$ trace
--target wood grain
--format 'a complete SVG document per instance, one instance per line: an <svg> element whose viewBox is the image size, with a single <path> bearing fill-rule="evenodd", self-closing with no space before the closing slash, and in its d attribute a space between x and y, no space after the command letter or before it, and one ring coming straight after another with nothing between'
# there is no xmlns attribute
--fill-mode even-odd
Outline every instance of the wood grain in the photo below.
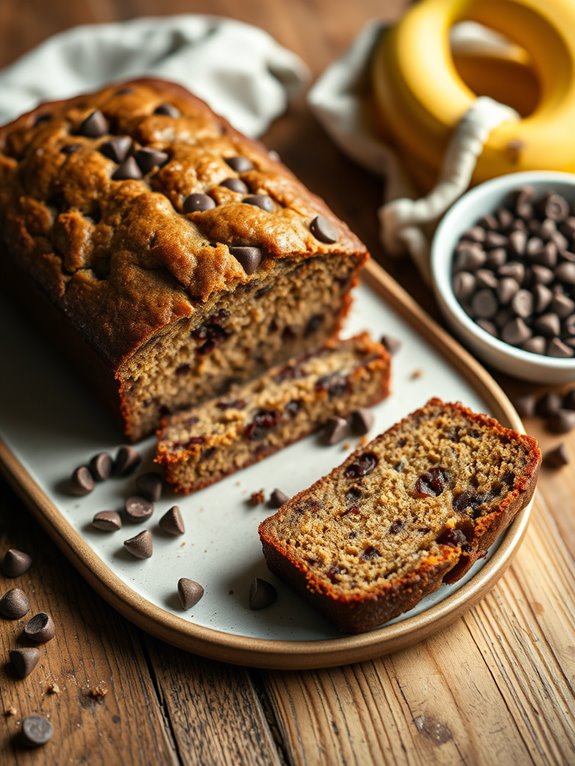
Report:
<svg viewBox="0 0 575 766"><path fill-rule="evenodd" d="M0 763L30 762L60 763L254 763L286 761L295 764L566 764L575 762L574 714L575 644L574 626L575 472L571 466L560 471L542 470L532 527L511 569L481 604L451 628L413 648L383 659L329 671L298 673L257 673L231 669L194 658L143 637L88 589L37 528L19 502L4 488L0 499L1 549L10 544L31 547L37 563L22 580L38 608L48 605L59 626L59 637L43 649L43 660L32 676L21 683L1 675L0 698L3 706L14 704L20 714L32 709L49 712L58 727L57 747L32 754L15 750L10 743L18 718L1 719ZM398 0L362 0L346 4L325 0L250 0L240 4L227 0L190 3L178 0L106 0L72 4L60 0L4 0L0 5L0 66L4 66L49 35L75 24L131 18L139 15L195 11L227 15L261 25L307 61L315 75L349 44L362 25L372 18L392 17L407 4ZM300 101L264 138L304 180L337 210L380 258L375 211L380 199L380 183L345 159L328 140ZM407 264L391 263L385 265L428 311L436 312L432 298ZM16 639L19 625L0 621L0 641L3 657ZM561 440L548 434L535 418L526 424L546 449ZM109 690L102 703L87 701L85 690L103 680ZM510 394L540 389L497 375ZM575 462L575 434L562 436ZM58 696L44 693L53 678L63 690Z"/></svg>

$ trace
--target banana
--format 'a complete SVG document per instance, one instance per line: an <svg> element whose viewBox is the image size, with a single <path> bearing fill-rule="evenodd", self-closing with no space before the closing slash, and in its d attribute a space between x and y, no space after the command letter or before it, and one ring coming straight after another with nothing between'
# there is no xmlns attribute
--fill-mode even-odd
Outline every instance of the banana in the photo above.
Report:
<svg viewBox="0 0 575 766"><path fill-rule="evenodd" d="M373 60L374 120L385 134L392 137L417 180L425 187L431 186L438 172L453 129L481 90L491 88L489 95L518 109L522 116L521 120L505 122L492 130L477 163L472 181L476 183L498 175L520 170L545 169L575 172L575 34L575 1L570 0L422 0L407 12L397 25L384 36L376 49ZM449 35L451 27L460 20L470 20L491 28L514 41L526 56L495 57L490 61L459 57L456 61L451 54ZM516 100L520 88L524 98Z"/></svg>

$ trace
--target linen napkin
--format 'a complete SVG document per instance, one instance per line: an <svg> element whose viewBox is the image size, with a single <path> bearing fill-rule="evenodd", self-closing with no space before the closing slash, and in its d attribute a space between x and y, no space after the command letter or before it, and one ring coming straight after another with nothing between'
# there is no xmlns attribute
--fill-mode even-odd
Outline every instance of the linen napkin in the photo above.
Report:
<svg viewBox="0 0 575 766"><path fill-rule="evenodd" d="M107 83L147 75L152 75L178 82L206 101L213 110L227 118L237 129L252 137L262 134L273 119L285 110L289 101L309 80L308 68L296 55L281 46L265 31L241 22L221 17L198 15L178 15L158 18L142 18L124 22L76 27L52 37L0 72L0 124L5 122L34 107L39 101L64 98L95 89Z"/></svg>

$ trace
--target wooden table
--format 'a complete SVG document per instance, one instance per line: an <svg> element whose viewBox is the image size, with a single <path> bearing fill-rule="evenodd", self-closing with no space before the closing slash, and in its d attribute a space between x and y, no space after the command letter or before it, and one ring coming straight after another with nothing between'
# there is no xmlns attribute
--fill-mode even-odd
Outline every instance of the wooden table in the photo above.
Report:
<svg viewBox="0 0 575 766"><path fill-rule="evenodd" d="M48 646L39 667L27 680L16 683L2 669L0 677L0 713L13 707L18 715L0 717L0 764L234 764L422 764L430 762L480 764L575 763L575 627L575 475L572 465L557 472L543 471L530 530L513 564L493 591L474 609L448 629L410 649L364 664L316 672L258 672L217 663L183 653L146 635L121 618L83 582L4 483L0 483L0 552L11 546L31 551L35 565L20 581L36 608L48 604L59 627L59 638ZM2 0L0 7L0 67L7 64L51 34L77 24L113 21L160 13L209 12L259 24L303 58L316 75L351 42L363 25L372 18L394 18L406 4L400 0L358 0L346 3L323 0L180 1L124 0L72 3L61 0ZM342 157L309 114L302 100L263 137L270 148L276 148L289 166L344 217L380 259L375 212L380 196L379 182ZM57 733L50 746L32 753L15 749L12 739L21 715L34 711L50 715ZM434 314L436 308L409 266L393 266L392 273ZM1 663L7 655L17 627L3 620L0 624ZM546 448L556 442L534 421L527 426ZM501 380L508 394L529 390L528 386ZM564 438L575 460L575 434ZM0 580L0 590L6 590L12 581Z"/></svg>

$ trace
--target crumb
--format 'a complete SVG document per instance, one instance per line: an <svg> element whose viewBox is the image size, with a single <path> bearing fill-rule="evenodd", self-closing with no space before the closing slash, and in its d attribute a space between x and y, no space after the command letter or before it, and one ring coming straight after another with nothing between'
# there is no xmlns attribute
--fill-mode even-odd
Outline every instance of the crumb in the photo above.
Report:
<svg viewBox="0 0 575 766"><path fill-rule="evenodd" d="M423 370L422 370L418 368L413 370L409 376L410 380L416 380L422 377L423 375Z"/></svg>
<svg viewBox="0 0 575 766"><path fill-rule="evenodd" d="M515 139L508 142L506 148L509 160L513 164L518 164L520 160L522 151L525 147L525 143L519 139Z"/></svg>
<svg viewBox="0 0 575 766"><path fill-rule="evenodd" d="M360 437L358 441L358 445L362 447L366 445L369 441L369 439L367 435L364 435Z"/></svg>
<svg viewBox="0 0 575 766"><path fill-rule="evenodd" d="M52 682L48 685L47 689L47 693L50 694L57 694L61 693L61 690L59 686L56 682Z"/></svg>
<svg viewBox="0 0 575 766"><path fill-rule="evenodd" d="M17 710L14 706L10 706L5 709L3 713L5 717L13 717L17 715Z"/></svg>
<svg viewBox="0 0 575 766"><path fill-rule="evenodd" d="M261 504L265 502L265 497L263 489L254 492L249 496L248 503L252 506L256 506Z"/></svg>
<svg viewBox="0 0 575 766"><path fill-rule="evenodd" d="M104 683L100 682L97 686L92 688L88 689L88 695L94 699L99 700L103 699L107 694L108 690Z"/></svg>
<svg viewBox="0 0 575 766"><path fill-rule="evenodd" d="M184 540L182 543L181 542L179 547L183 547L187 544L186 543Z"/></svg>

